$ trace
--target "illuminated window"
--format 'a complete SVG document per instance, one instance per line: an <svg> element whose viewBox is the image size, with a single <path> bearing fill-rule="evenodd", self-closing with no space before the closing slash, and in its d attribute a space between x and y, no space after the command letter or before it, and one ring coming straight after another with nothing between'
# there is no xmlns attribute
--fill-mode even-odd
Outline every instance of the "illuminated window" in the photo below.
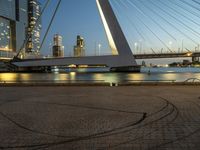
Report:
<svg viewBox="0 0 200 150"><path fill-rule="evenodd" d="M5 51L12 51L12 41L11 30L10 25L11 27L10 21L1 17L0 18L0 34L1 32L0 37L0 50Z"/></svg>

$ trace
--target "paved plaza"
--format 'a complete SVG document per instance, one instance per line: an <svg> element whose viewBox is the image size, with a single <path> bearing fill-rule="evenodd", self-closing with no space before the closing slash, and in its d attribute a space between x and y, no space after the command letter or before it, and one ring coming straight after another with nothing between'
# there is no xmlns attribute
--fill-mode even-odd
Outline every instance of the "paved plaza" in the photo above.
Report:
<svg viewBox="0 0 200 150"><path fill-rule="evenodd" d="M121 150L144 150L148 149L169 150L200 150L200 86L174 86L121 86L117 87L99 86L72 86L20 87L0 87L0 149L39 150L92 150L102 150L106 149Z"/></svg>

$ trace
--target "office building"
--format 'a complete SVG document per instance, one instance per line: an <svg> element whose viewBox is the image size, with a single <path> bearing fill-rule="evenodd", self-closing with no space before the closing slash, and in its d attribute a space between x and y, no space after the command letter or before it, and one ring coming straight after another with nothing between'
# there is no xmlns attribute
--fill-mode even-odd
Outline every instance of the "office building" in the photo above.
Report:
<svg viewBox="0 0 200 150"><path fill-rule="evenodd" d="M40 19L41 11L41 4L37 1L39 0L28 0L28 22L27 37L28 39L26 52L29 53L33 53L34 55L38 55L40 54L39 49L40 51L40 40L41 24L41 17Z"/></svg>
<svg viewBox="0 0 200 150"><path fill-rule="evenodd" d="M26 36L26 30L28 22L27 8L28 2L27 0L0 0L0 58L12 58L19 50L22 46Z"/></svg>
<svg viewBox="0 0 200 150"><path fill-rule="evenodd" d="M78 34L77 39L76 46L74 46L74 57L81 57L85 56L85 45L84 38L79 35Z"/></svg>
<svg viewBox="0 0 200 150"><path fill-rule="evenodd" d="M62 43L62 36L58 35L60 34L55 34L53 40L54 44L53 47L53 57L64 57L64 47Z"/></svg>
<svg viewBox="0 0 200 150"><path fill-rule="evenodd" d="M3 58L11 58L16 55L16 53L20 51L21 49L25 49L25 52L34 52L35 54L39 54L40 42L40 40L41 20L40 19L37 23L37 20L40 15L40 3L36 0L0 0L0 59ZM25 42L28 38L28 42L26 44Z"/></svg>

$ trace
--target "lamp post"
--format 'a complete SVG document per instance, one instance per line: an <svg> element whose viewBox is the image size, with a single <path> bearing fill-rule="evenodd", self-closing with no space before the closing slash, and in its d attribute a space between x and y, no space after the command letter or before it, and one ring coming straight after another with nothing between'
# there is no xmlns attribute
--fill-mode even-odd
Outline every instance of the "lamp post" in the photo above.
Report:
<svg viewBox="0 0 200 150"><path fill-rule="evenodd" d="M137 54L138 51L138 43L136 42L134 44L135 46L135 50Z"/></svg>
<svg viewBox="0 0 200 150"><path fill-rule="evenodd" d="M139 40L139 52L141 55L142 51L142 40Z"/></svg>
<svg viewBox="0 0 200 150"><path fill-rule="evenodd" d="M99 44L98 45L99 51L99 55L100 57L101 46L103 45Z"/></svg>
<svg viewBox="0 0 200 150"><path fill-rule="evenodd" d="M52 49L53 51L52 47L52 43L50 41L49 46L49 50L50 52L48 56L49 57L53 56L53 52Z"/></svg>
<svg viewBox="0 0 200 150"><path fill-rule="evenodd" d="M171 41L169 41L169 47L172 52L172 46L173 42Z"/></svg>

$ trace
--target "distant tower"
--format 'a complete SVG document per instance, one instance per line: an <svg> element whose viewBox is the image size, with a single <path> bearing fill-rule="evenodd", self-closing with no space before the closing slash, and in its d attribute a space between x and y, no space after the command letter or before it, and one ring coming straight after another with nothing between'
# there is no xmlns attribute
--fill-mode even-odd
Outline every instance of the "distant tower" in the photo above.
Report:
<svg viewBox="0 0 200 150"><path fill-rule="evenodd" d="M79 35L77 37L77 42L75 47L74 45L74 57L80 57L85 56L85 45L84 38Z"/></svg>
<svg viewBox="0 0 200 150"><path fill-rule="evenodd" d="M54 37L53 42L54 40L53 51L53 57L64 57L64 46L62 44L62 36L61 36L57 34L55 34Z"/></svg>
<svg viewBox="0 0 200 150"><path fill-rule="evenodd" d="M40 46L40 40L41 24L41 19L39 19L39 18L41 14L41 4L37 1L39 0L28 0L28 26L27 33L28 39L27 48L26 52L36 54L34 55L38 55L41 53L39 52Z"/></svg>

